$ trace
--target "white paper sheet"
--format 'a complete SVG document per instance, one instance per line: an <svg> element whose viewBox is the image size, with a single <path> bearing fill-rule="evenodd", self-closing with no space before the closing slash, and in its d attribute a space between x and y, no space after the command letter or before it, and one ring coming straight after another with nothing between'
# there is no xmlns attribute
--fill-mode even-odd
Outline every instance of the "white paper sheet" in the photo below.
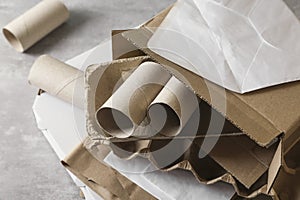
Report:
<svg viewBox="0 0 300 200"><path fill-rule="evenodd" d="M65 102L46 93L44 93L41 95L36 97L33 109L38 126L39 129L41 130L60 160L62 160L82 141L80 137L84 135L79 136L75 128L76 127L75 122L73 119L73 113L72 106ZM84 194L86 200L103 200L99 195L92 194L90 189L75 176L71 172L67 171L73 180L75 184L79 187ZM60 110L61 112L60 116L57 116L57 110ZM77 111L80 112L84 115L84 111Z"/></svg>
<svg viewBox="0 0 300 200"><path fill-rule="evenodd" d="M259 0L179 0L167 16L161 25L154 34L148 43L148 47L153 51L170 60L209 80L230 90L240 93L248 92L275 85L293 81L300 80L300 57L298 56L300 52L300 23L296 16L282 0L275 0L271 1Z"/></svg>

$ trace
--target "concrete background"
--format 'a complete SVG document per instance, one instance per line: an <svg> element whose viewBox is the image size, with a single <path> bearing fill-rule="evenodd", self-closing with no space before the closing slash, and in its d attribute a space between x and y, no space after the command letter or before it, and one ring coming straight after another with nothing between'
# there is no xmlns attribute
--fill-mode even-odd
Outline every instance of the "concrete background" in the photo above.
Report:
<svg viewBox="0 0 300 200"><path fill-rule="evenodd" d="M80 199L79 194L79 190L72 181L60 163L54 152L43 136L36 127L35 120L31 109L37 90L27 84L27 78L31 65L38 56L44 54L49 54L61 60L67 60L95 46L110 35L110 29L116 29L133 27L141 23L150 18L158 12L169 5L176 0L90 0L86 1L80 0L64 0L71 13L71 17L68 22L53 32L26 52L22 54L15 51L6 41L3 35L0 36L0 59L1 63L0 70L0 200L42 200L40 199L55 200L73 200ZM21 14L39 2L39 0L0 0L0 27L2 28L13 19Z"/></svg>

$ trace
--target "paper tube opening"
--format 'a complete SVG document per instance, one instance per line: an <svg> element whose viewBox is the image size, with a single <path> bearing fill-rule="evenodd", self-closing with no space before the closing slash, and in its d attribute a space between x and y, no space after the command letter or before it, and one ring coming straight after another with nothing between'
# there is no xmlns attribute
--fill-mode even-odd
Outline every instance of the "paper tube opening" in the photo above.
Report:
<svg viewBox="0 0 300 200"><path fill-rule="evenodd" d="M44 0L39 3L12 21L3 28L3 33L5 37L11 45L13 47L20 52L24 52L29 48L48 34L58 27L63 23L69 18L69 12L66 6L61 1L57 0Z"/></svg>
<svg viewBox="0 0 300 200"><path fill-rule="evenodd" d="M112 136L119 138L125 138L131 136L133 131L134 131L134 126L132 122L129 118L129 117L120 111L112 108L104 108L99 110L99 112L97 112L96 116L101 127L106 131Z"/></svg>
<svg viewBox="0 0 300 200"><path fill-rule="evenodd" d="M5 28L4 27L2 31L5 37L10 44L19 52L23 52L24 50L24 49L19 39L11 32L7 29Z"/></svg>
<svg viewBox="0 0 300 200"><path fill-rule="evenodd" d="M151 120L150 124L155 130L160 132L162 135L171 136L175 136L178 132L181 126L179 117L176 113L170 106L166 104L158 103L159 104L154 104L150 106L148 113L148 115Z"/></svg>

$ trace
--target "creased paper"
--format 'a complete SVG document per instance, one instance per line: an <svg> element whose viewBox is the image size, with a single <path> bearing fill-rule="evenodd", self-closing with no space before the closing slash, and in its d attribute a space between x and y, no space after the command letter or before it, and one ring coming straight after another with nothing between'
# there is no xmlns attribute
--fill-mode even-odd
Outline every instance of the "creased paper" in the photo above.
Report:
<svg viewBox="0 0 300 200"><path fill-rule="evenodd" d="M144 62L133 72L96 113L97 119L101 127L112 136L118 138L127 138L131 136L142 137L150 137L159 133L166 136L176 136L182 129L198 106L198 101L195 95L182 83L178 79L174 77L160 65L153 62Z"/></svg>
<svg viewBox="0 0 300 200"><path fill-rule="evenodd" d="M189 139L181 140L152 140L145 145L138 143L143 147L143 151L137 152L139 149L136 142L128 142L112 143L110 146L116 156L124 160L134 160L139 157L137 155L139 152L143 157L147 157L151 162L155 168L164 171L172 171L175 169L183 169L192 172L198 181L205 184L212 184L221 181L229 183L233 185L237 193L242 196L252 198L259 194L269 194L266 190L267 180L267 172L276 149L277 145L273 145L270 149L259 148L246 136L241 136L237 137L226 137L220 138L214 149L208 155L202 158L198 155L204 153L202 147L203 143L203 139L195 139L193 142Z"/></svg>
<svg viewBox="0 0 300 200"><path fill-rule="evenodd" d="M300 80L300 72L299 68L300 60L299 56L300 50L300 25L298 19L285 3L281 0L268 1L260 0L247 0L243 1L235 0L223 0L219 1L213 0L180 0L172 9L150 40L148 46L151 50L201 76L213 82L230 90L240 93L244 93L279 84Z"/></svg>
<svg viewBox="0 0 300 200"><path fill-rule="evenodd" d="M69 18L69 12L65 5L61 1L57 0L44 0L11 22L3 28L3 33L6 38L11 45L19 52L23 52L33 45L45 36L63 23Z"/></svg>
<svg viewBox="0 0 300 200"><path fill-rule="evenodd" d="M46 92L78 107L83 108L84 96L83 79L83 72L48 55L43 55L38 58L34 63L31 69L28 77L29 83L41 89Z"/></svg>
<svg viewBox="0 0 300 200"><path fill-rule="evenodd" d="M123 176L119 173L103 163L103 160L97 160L89 151L84 148L83 144L80 144L69 156L62 161L62 164L95 192L100 195L106 199L134 200L144 199L151 200L156 198L153 197L138 186ZM104 146L102 146L103 151ZM102 151L98 153L103 153Z"/></svg>

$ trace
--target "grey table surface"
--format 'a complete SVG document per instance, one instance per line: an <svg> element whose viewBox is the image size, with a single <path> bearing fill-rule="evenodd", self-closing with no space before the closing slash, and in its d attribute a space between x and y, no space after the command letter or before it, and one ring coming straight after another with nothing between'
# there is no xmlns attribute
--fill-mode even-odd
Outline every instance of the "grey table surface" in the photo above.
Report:
<svg viewBox="0 0 300 200"><path fill-rule="evenodd" d="M176 0L90 0L86 1L80 0L64 0L71 13L71 16L68 22L47 36L26 52L22 54L15 51L6 41L3 35L0 36L0 59L1 63L0 70L0 200L30 200L53 199L58 200L63 199L80 199L79 194L79 190L72 181L60 163L59 160L42 134L37 128L31 107L38 89L28 86L27 78L31 65L38 56L44 54L49 54L63 61L71 58L95 46L108 37L111 29L119 29L133 27L145 21ZM27 10L39 2L39 0L0 0L0 28L4 27L7 23Z"/></svg>

